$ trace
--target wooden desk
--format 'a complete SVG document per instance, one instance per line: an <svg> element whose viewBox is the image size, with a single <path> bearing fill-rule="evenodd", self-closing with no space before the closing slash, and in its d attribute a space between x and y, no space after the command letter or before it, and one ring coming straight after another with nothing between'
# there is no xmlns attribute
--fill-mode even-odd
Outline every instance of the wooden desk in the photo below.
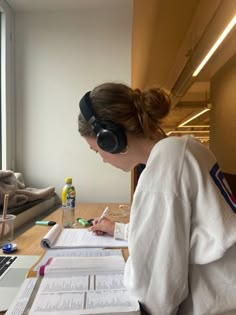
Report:
<svg viewBox="0 0 236 315"><path fill-rule="evenodd" d="M50 230L51 226L45 226L35 225L29 229L14 240L14 241L18 246L18 250L15 255L41 255L44 253L44 249L39 245L42 239L49 230ZM115 219L110 213L118 212L120 204L116 203L109 204L105 203L81 203L76 206L75 217L81 217L87 219L94 218L100 216L105 207L109 205L109 211L107 217L114 221L117 221L125 223L129 223L129 212L127 216L118 216L117 215ZM60 224L62 223L62 215L61 208L59 208L54 212L43 219L55 221ZM129 255L128 248L124 248L126 249L122 249L123 255L126 261ZM142 310L141 310L141 315L149 315ZM78 224L78 228L83 228L82 226ZM2 312L0 312L0 315L5 314ZM125 205L129 207L128 203Z"/></svg>
<svg viewBox="0 0 236 315"><path fill-rule="evenodd" d="M18 246L18 251L15 253L18 255L41 255L44 253L44 249L40 246L40 242L45 235L50 230L51 226L45 226L35 225L29 229L14 240L14 241ZM118 212L120 204L116 203L109 204L105 203L83 203L76 206L75 217L81 217L87 219L94 218L100 216L105 207L109 205L109 210L107 217L114 221L124 222L125 223L129 222L129 213L126 217L122 216L117 216L115 220L113 215L108 214L111 213ZM54 212L48 216L43 219L46 220L50 220L55 221L60 224L62 223L62 212L60 207ZM128 249L123 249L123 255L126 260L128 256ZM78 228L84 228L79 224L77 224Z"/></svg>

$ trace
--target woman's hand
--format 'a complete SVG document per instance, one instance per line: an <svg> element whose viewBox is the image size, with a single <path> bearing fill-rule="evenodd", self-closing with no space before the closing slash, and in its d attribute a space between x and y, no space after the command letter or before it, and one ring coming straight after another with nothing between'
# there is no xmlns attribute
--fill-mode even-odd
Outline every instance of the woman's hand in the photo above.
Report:
<svg viewBox="0 0 236 315"><path fill-rule="evenodd" d="M102 235L106 233L111 236L114 236L115 223L104 217L100 223L98 223L99 219L99 217L95 219L93 221L93 226L89 228L88 229L88 230L97 234L98 235Z"/></svg>

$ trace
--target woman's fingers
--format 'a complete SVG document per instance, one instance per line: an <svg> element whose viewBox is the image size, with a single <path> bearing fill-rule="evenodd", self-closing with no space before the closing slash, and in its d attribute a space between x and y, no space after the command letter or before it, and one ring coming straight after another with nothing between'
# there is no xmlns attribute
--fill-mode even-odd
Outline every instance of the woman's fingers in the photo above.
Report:
<svg viewBox="0 0 236 315"><path fill-rule="evenodd" d="M95 223L99 221L96 218L94 221L95 224L88 229L89 231L94 232L98 235L104 235L102 234L106 233L112 236L114 235L114 231L115 223L104 217L100 223Z"/></svg>

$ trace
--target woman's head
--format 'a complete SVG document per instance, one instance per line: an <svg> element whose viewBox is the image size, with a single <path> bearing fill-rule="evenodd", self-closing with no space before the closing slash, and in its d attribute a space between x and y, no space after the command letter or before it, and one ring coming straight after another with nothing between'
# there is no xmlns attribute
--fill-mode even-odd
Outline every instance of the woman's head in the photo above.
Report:
<svg viewBox="0 0 236 315"><path fill-rule="evenodd" d="M89 95L93 110L98 120L103 121L110 121L123 127L126 133L130 133L134 135L142 136L154 140L158 140L160 136L160 127L162 119L167 115L170 109L170 100L168 95L164 90L157 88L152 88L142 92L137 89L134 90L124 84L116 83L104 83L94 88ZM82 114L79 114L79 131L82 136L87 136L96 137L95 133L90 123L85 120Z"/></svg>
<svg viewBox="0 0 236 315"><path fill-rule="evenodd" d="M111 153L124 153L130 145L129 140L134 138L150 140L156 142L163 137L163 132L161 128L162 119L167 115L170 109L170 100L168 95L164 90L157 88L152 88L142 92L137 89L134 90L126 85L118 83L105 83L96 87L82 98L80 102L81 113L79 115L79 132L85 139L92 138L96 140L99 148ZM114 124L116 129L113 133L119 132L118 138L121 142L121 146L116 147L114 151L100 145L100 132L102 129L102 141L104 140L103 135L103 131L111 128L112 132ZM87 112L90 107L95 117L90 119L93 114Z"/></svg>

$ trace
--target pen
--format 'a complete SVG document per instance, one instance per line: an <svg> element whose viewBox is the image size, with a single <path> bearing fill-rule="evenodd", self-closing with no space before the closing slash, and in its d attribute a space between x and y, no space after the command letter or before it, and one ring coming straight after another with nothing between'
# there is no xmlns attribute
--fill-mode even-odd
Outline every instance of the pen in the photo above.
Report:
<svg viewBox="0 0 236 315"><path fill-rule="evenodd" d="M56 224L56 222L54 221L36 221L35 224L37 225L41 225L52 226Z"/></svg>
<svg viewBox="0 0 236 315"><path fill-rule="evenodd" d="M109 207L106 207L98 220L97 224L99 224L105 216L109 209Z"/></svg>

